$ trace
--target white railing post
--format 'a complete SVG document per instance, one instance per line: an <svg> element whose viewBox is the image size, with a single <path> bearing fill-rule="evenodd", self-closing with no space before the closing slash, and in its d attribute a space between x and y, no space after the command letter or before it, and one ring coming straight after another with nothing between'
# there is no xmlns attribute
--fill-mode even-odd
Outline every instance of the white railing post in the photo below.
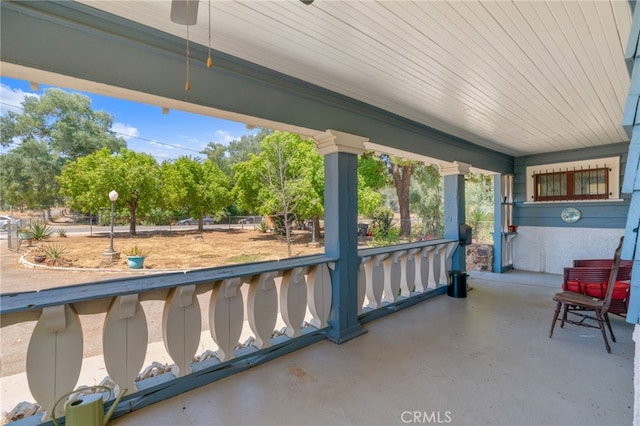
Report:
<svg viewBox="0 0 640 426"><path fill-rule="evenodd" d="M395 251L389 254L383 262L384 272L384 290L385 296L383 300L394 303L397 299L400 287L400 282L402 274L400 260L400 258L406 254L406 250L402 250L398 251Z"/></svg>
<svg viewBox="0 0 640 426"><path fill-rule="evenodd" d="M364 300L366 295L367 283L367 274L365 268L365 266L372 257L366 256L360 259L358 270L358 314L362 314L363 310Z"/></svg>
<svg viewBox="0 0 640 426"><path fill-rule="evenodd" d="M420 278L420 254L421 248L415 248L407 250L407 255L402 257L401 262L401 295L405 297L410 297L415 289L416 276ZM416 258L416 254L418 254L418 258Z"/></svg>
<svg viewBox="0 0 640 426"><path fill-rule="evenodd" d="M371 260L365 266L365 270L367 278L367 286L366 293L369 304L368 306L374 309L380 307L384 288L385 277L382 263L389 255L389 253L384 253L382 254L374 255Z"/></svg>
<svg viewBox="0 0 640 426"><path fill-rule="evenodd" d="M330 272L327 264L321 264L311 268L308 277L308 305L312 318L310 322L315 328L326 328L327 322L331 307L332 293Z"/></svg>
<svg viewBox="0 0 640 426"><path fill-rule="evenodd" d="M105 320L103 332L103 351L106 368L110 378L122 388L127 388L132 391L137 388L134 380L143 367L148 343L148 330L146 317L138 298L138 294L130 294L116 297L109 308Z"/></svg>
<svg viewBox="0 0 640 426"><path fill-rule="evenodd" d="M429 261L428 264L429 264L428 283L427 288L436 288L438 285L438 280L436 277L436 270L435 265L436 267L435 257L437 252L439 252L439 246L427 246L427 252Z"/></svg>
<svg viewBox="0 0 640 426"><path fill-rule="evenodd" d="M47 410L45 418L50 418L52 414L50 411L59 398L75 387L79 377L83 359L83 337L79 317L73 308L67 305L45 307L34 329L28 346L26 363L28 384L32 395L39 404ZM56 413L58 417L62 413Z"/></svg>
<svg viewBox="0 0 640 426"><path fill-rule="evenodd" d="M415 292L425 292L427 289L427 285L430 273L430 267L428 253L433 250L431 246L424 246L416 257L416 267L417 269L415 283Z"/></svg>
<svg viewBox="0 0 640 426"><path fill-rule="evenodd" d="M164 306L162 326L165 348L178 369L174 373L178 378L191 373L190 365L197 350L200 339L200 333L202 320L200 307L195 293L196 285L190 285L174 288L170 291Z"/></svg>
<svg viewBox="0 0 640 426"><path fill-rule="evenodd" d="M274 271L269 271L256 276L251 281L248 296L248 316L249 324L255 336L255 348L262 349L271 346L271 338L277 321L278 307L278 297L274 279L278 276L278 272Z"/></svg>
<svg viewBox="0 0 640 426"><path fill-rule="evenodd" d="M280 290L280 308L283 320L287 328L286 335L292 338L300 335L302 325L306 312L307 290L305 277L306 267L299 267L284 272Z"/></svg>
<svg viewBox="0 0 640 426"><path fill-rule="evenodd" d="M243 283L242 277L229 278L215 284L211 294L209 309L209 321L211 337L218 346L217 357L220 361L227 361L235 356L234 349L238 343L241 336L244 319L244 304L240 288Z"/></svg>

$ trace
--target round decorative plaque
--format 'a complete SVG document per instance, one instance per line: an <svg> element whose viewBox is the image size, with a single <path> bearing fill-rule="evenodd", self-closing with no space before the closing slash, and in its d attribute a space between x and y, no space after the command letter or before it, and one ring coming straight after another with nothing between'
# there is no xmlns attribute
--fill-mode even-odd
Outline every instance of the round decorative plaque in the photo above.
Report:
<svg viewBox="0 0 640 426"><path fill-rule="evenodd" d="M561 216L562 220L568 223L574 223L578 221L581 217L581 213L578 209L571 207L570 208L566 208L561 212Z"/></svg>

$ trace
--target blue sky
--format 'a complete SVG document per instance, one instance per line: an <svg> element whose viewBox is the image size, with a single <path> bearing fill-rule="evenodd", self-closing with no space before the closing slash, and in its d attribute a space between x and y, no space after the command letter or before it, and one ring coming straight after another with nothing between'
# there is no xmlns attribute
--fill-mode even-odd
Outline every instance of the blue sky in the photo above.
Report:
<svg viewBox="0 0 640 426"><path fill-rule="evenodd" d="M163 114L160 107L137 103L110 97L61 88L66 91L84 94L92 100L92 107L94 111L102 110L108 112L113 118L113 130L126 140L129 149L150 154L159 162L185 155L202 158L198 153L211 141L225 144L243 135L257 132L248 130L244 124L175 110L171 110L168 114ZM20 112L19 108L25 96L32 94L41 95L48 86L40 85L38 92L32 91L28 82L20 80L2 77L0 81L0 115L4 115L9 110Z"/></svg>

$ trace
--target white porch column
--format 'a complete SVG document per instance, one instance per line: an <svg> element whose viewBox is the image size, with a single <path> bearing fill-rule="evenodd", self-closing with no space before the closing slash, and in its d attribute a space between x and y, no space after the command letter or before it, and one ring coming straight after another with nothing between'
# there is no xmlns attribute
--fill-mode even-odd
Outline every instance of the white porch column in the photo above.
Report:
<svg viewBox="0 0 640 426"><path fill-rule="evenodd" d="M332 300L327 337L337 343L342 343L367 332L358 323L358 274L360 262L357 251L357 189L358 155L365 151L366 138L333 130L328 130L323 133L315 136L318 152L325 157L325 254L339 258L331 274Z"/></svg>

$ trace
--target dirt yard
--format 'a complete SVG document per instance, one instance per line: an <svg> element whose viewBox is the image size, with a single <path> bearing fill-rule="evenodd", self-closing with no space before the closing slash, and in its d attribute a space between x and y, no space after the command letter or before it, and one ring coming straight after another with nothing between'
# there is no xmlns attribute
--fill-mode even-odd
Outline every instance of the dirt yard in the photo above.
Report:
<svg viewBox="0 0 640 426"><path fill-rule="evenodd" d="M55 232L48 241L34 244L34 247L26 248L28 261L35 263L34 255L42 254L42 247L55 246L63 249L64 266L80 268L128 269L126 253L136 246L147 254L144 264L145 270L184 269L200 268L287 258L287 245L283 238L269 233L262 233L256 230L216 229L202 232L191 230L140 232L135 236L123 234L114 236L114 250L121 253L119 260L112 262L105 260L103 254L109 247L108 233L90 236L79 236L70 234L66 237L60 237ZM302 256L324 252L324 247L307 247L310 237L308 232L296 233L292 249L292 256Z"/></svg>

